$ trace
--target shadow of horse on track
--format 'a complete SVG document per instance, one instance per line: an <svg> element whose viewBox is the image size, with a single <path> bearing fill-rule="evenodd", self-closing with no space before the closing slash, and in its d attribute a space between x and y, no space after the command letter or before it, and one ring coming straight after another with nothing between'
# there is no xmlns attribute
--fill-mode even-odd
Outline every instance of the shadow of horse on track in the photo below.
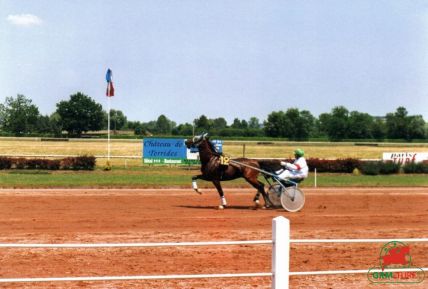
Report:
<svg viewBox="0 0 428 289"><path fill-rule="evenodd" d="M251 210L251 211L256 209L257 208L253 206L237 205L231 205L233 206L228 205L227 208L229 210L233 210L246 211ZM176 206L177 208L194 209L201 209L205 210L207 209L211 210L214 208L211 206L199 206L193 205L195 206L185 205L179 205L181 206ZM272 209L274 208L270 208L269 211L275 210L280 211L284 211L278 208Z"/></svg>

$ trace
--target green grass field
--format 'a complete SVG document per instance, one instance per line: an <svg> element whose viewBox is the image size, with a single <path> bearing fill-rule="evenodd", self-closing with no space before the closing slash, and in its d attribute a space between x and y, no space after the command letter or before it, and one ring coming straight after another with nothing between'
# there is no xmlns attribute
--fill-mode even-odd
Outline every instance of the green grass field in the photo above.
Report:
<svg viewBox="0 0 428 289"><path fill-rule="evenodd" d="M191 176L199 173L198 167L153 166L143 165L141 160L142 150L142 140L113 140L111 144L111 156L134 156L138 159L112 159L113 171L102 171L106 161L106 158L97 158L97 169L89 172L59 171L52 172L46 171L0 171L0 187L129 187L190 187ZM355 145L351 143L315 143L271 142L267 143L231 141L225 141L223 149L225 154L235 157L245 156L251 158L290 158L295 147L302 147L306 152L307 157L328 158L344 158L351 157L356 158L377 159L381 158L383 152L398 152L402 151L423 152L428 152L428 144L405 144L401 143L393 144L382 143L377 145ZM41 139L24 138L20 139L12 138L0 138L0 155L92 155L99 156L106 155L107 145L106 140L39 141ZM428 177L424 175L363 176L358 176L342 174L319 174L317 180L317 186L397 186L401 187L416 186L428 186ZM223 184L230 187L241 187L248 186L243 179ZM312 174L301 186L314 186L314 175ZM209 182L200 181L200 186L213 187Z"/></svg>
<svg viewBox="0 0 428 289"><path fill-rule="evenodd" d="M111 171L104 171L100 169L93 171L86 172L82 171L75 172L71 171L58 171L54 172L40 171L0 171L0 187L31 188L82 187L122 187L131 188L135 187L144 188L152 187L159 188L165 187L186 188L191 188L191 176L199 174L199 170L194 168L190 169L175 167L147 167L124 170L125 169L115 168ZM428 177L425 175L409 175L369 176L346 174L317 174L317 186L322 187L348 187L357 186L374 187L378 186L395 187L405 187L428 186ZM251 187L242 179L222 183L226 187ZM303 187L313 187L315 182L314 174L312 174L300 185ZM198 181L200 187L214 187L210 182ZM260 180L266 183L261 177Z"/></svg>

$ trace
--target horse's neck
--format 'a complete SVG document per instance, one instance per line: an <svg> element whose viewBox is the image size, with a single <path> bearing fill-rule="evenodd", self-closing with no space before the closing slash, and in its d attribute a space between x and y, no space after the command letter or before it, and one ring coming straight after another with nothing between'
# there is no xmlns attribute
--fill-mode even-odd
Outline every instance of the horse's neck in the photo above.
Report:
<svg viewBox="0 0 428 289"><path fill-rule="evenodd" d="M208 143L206 142L204 142L200 144L199 149L199 153L200 159L202 163L208 163L211 159L212 157L216 155L212 150Z"/></svg>

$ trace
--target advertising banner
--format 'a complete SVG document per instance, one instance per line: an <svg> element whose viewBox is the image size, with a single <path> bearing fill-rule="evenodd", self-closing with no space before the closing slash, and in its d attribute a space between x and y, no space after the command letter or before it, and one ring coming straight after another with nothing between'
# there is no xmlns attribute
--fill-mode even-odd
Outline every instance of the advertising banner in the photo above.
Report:
<svg viewBox="0 0 428 289"><path fill-rule="evenodd" d="M403 164L411 162L417 162L415 163L426 161L428 161L428 152L384 152L383 155L382 159L385 161L392 161L395 163L399 163Z"/></svg>
<svg viewBox="0 0 428 289"><path fill-rule="evenodd" d="M177 139L155 138L148 138L143 140L143 164L188 164L199 163L199 154L197 148L193 148L189 149L185 146L185 139ZM210 142L212 142L218 152L222 152L222 140L214 140Z"/></svg>
<svg viewBox="0 0 428 289"><path fill-rule="evenodd" d="M143 139L143 163L152 164L181 164L186 157L186 147L183 139L169 139L153 138Z"/></svg>

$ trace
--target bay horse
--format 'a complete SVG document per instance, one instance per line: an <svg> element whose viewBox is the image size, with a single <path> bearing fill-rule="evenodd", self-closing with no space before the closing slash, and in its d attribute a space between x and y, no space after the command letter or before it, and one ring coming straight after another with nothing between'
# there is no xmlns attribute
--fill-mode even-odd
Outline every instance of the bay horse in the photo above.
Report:
<svg viewBox="0 0 428 289"><path fill-rule="evenodd" d="M192 187L197 193L201 194L201 192L197 186L197 180L200 179L212 182L218 191L220 198L220 202L219 209L224 209L227 204L221 184L221 181L227 181L239 178L243 178L257 190L257 192L253 200L255 204L255 208L261 207L259 200L260 194L263 196L265 207L270 207L271 204L264 189L264 183L258 180L259 173L261 172L255 169L260 169L271 172L277 170L281 167L279 160L257 160L245 158L238 158L230 160L227 164L222 164L222 154L218 153L211 142L209 141L208 134L207 133L194 137L185 141L186 147L189 148L193 147L198 148L201 165L201 174L192 177Z"/></svg>

